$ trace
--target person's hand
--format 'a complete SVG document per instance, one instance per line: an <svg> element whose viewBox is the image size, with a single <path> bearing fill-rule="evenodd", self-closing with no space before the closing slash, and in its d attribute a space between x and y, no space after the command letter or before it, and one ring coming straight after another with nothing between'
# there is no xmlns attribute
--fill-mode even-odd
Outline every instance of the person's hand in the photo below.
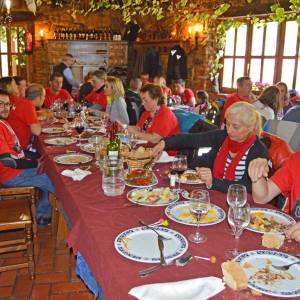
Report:
<svg viewBox="0 0 300 300"><path fill-rule="evenodd" d="M249 103L253 104L256 100L257 102L257 98L256 95L255 95L251 92L249 95Z"/></svg>
<svg viewBox="0 0 300 300"><path fill-rule="evenodd" d="M197 175L198 175L200 179L204 182L207 187L210 188L212 185L212 179L213 181L212 173L211 169L204 167L199 167L201 168L196 168Z"/></svg>
<svg viewBox="0 0 300 300"><path fill-rule="evenodd" d="M162 140L154 147L153 147L152 151L152 155L155 157L160 155L160 153L164 150L165 146L165 142Z"/></svg>
<svg viewBox="0 0 300 300"><path fill-rule="evenodd" d="M252 160L249 165L248 170L249 177L250 177L252 182L256 182L263 177L267 177L268 175L269 169L268 162L266 159L262 158L257 158L253 160Z"/></svg>
<svg viewBox="0 0 300 300"><path fill-rule="evenodd" d="M289 229L285 231L285 233L287 237L295 240L300 243L300 222L297 223L289 228Z"/></svg>

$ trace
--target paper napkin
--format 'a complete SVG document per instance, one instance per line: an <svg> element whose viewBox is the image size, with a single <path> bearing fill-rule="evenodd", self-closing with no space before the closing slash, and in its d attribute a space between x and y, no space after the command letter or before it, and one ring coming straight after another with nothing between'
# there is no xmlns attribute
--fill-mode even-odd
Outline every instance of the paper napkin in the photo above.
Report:
<svg viewBox="0 0 300 300"><path fill-rule="evenodd" d="M91 172L89 171L83 170L79 168L77 168L73 170L63 170L61 174L65 176L70 177L75 181L80 181L86 177L87 176L91 174Z"/></svg>

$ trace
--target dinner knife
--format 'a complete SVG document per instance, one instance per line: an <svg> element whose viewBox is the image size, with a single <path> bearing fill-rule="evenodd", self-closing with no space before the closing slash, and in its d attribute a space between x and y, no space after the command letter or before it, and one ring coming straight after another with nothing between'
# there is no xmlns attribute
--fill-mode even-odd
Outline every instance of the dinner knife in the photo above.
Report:
<svg viewBox="0 0 300 300"><path fill-rule="evenodd" d="M162 266L166 265L166 263L163 252L164 250L164 244L163 240L160 236L156 237L158 238L158 245L160 253L160 263Z"/></svg>

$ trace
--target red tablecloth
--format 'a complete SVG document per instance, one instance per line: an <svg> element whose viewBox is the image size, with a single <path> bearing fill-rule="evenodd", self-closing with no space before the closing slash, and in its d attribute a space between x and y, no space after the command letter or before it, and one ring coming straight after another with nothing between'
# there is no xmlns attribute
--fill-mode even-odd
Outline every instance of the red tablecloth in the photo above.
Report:
<svg viewBox="0 0 300 300"><path fill-rule="evenodd" d="M93 163L92 174L79 182L73 180L60 174L66 167L53 162L54 156L65 152L66 148L62 147L50 147L43 144L44 137L40 136L37 147L43 156L44 166L55 186L57 196L72 224L72 228L68 238L68 244L75 252L79 250L87 262L95 278L103 290L106 300L114 300L135 299L127 294L131 288L142 284L184 280L198 277L213 276L222 277L220 265L225 259L224 251L235 247L234 237L227 230L228 226L226 221L213 226L201 227L201 231L208 237L206 243L198 245L189 242L188 254L206 256L216 255L218 263L214 264L204 261L194 260L183 268L172 267L166 268L146 278L140 278L136 272L151 265L132 261L125 258L118 254L114 247L115 237L121 232L129 228L137 227L139 218L148 223L152 223L165 216L164 211L165 207L149 207L137 206L125 207L127 189L121 197L105 197L101 188L101 177L99 171ZM261 235L245 230L239 242L239 250L244 251L262 249L261 242ZM273 299L269 296L255 297L248 290L238 293L227 288L212 299L228 299L238 297L235 299ZM225 194L215 191L210 191L211 202L221 207L227 212L228 208ZM183 225L170 221L169 227L187 236L194 231L195 227ZM293 242L286 245L284 251L289 252L294 252L298 245ZM167 186L169 181L160 176L157 168L156 173L159 180L159 184ZM167 166L162 165L158 167L160 171ZM68 149L78 149L75 145ZM249 198L249 202L253 201Z"/></svg>

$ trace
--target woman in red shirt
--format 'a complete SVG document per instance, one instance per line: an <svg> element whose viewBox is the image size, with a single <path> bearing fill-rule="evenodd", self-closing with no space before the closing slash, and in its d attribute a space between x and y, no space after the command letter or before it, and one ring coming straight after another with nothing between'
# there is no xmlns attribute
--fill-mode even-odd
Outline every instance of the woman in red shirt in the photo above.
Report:
<svg viewBox="0 0 300 300"><path fill-rule="evenodd" d="M150 142L155 143L159 142L162 138L179 133L180 131L179 124L177 119L174 113L166 106L165 102L165 98L162 91L161 87L157 85L153 84L147 84L141 89L140 93L141 99L144 106L145 110L142 114L136 126L129 126L128 130L130 134L131 133L135 133L137 138L145 140Z"/></svg>

